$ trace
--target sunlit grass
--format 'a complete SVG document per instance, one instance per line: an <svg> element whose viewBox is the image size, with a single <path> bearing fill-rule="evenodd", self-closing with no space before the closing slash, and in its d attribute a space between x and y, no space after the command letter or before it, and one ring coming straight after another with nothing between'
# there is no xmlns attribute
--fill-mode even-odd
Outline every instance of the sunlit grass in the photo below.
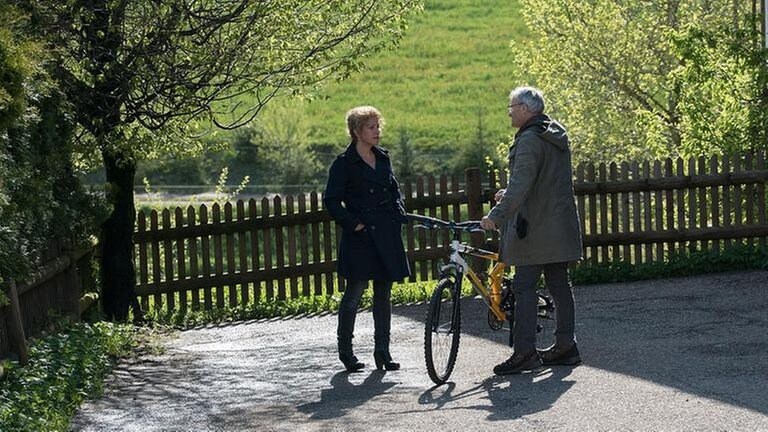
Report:
<svg viewBox="0 0 768 432"><path fill-rule="evenodd" d="M364 104L376 105L383 113L391 132L407 128L417 146L425 148L444 148L457 144L469 144L476 134L479 116L483 117L484 126L489 136L502 139L511 131L506 113L507 94L512 87L524 83L517 66L524 59L513 59L509 45L528 38L528 31L520 15L518 2L514 0L497 0L481 2L466 0L427 1L424 13L414 17L404 39L396 50L378 54L366 61L367 69L342 82L329 84L314 101L290 103L307 116L312 127L311 136L314 143L343 145L346 140L344 128L344 113L352 106ZM385 132L382 145L391 146L398 134Z"/></svg>
<svg viewBox="0 0 768 432"><path fill-rule="evenodd" d="M213 307L207 310L202 307L195 309L188 299L186 308L180 308L178 303L179 297L175 297L177 301L175 308L171 309L162 304L155 303L153 296L148 298L144 307L144 319L150 324L167 325L180 328L188 328L206 324L259 319L280 318L325 313L335 313L338 309L343 293L339 292L331 295L323 295L301 296L283 299L275 298L265 300L265 289L261 290L260 299L254 302L251 294L250 301L244 304L239 290L235 291L238 305L230 306L230 291L228 286L209 290L214 303ZM418 281L393 284L391 300L394 305L419 303L428 300L438 281ZM360 309L371 308L373 291L370 286L364 293L360 303ZM216 306L216 289L221 289L224 301L222 306ZM464 295L474 295L471 287L466 280L461 290ZM204 294L201 289L199 293L202 306Z"/></svg>

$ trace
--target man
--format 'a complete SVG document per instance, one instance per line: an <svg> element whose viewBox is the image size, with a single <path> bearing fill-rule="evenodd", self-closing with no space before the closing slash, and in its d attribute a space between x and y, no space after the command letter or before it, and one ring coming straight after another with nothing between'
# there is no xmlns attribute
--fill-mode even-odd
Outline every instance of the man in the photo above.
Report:
<svg viewBox="0 0 768 432"><path fill-rule="evenodd" d="M507 188L499 190L495 196L497 203L480 223L485 230L501 229L500 260L506 264L516 266L512 286L515 296L515 318L513 330L513 356L493 369L495 374L502 375L513 374L547 365L576 365L581 361L574 334L574 307L572 291L568 277L568 262L581 259L582 251L580 227L573 191L571 156L568 136L562 125L545 115L543 94L533 87L519 87L510 93L508 111L512 126L518 129L509 152L509 180ZM556 312L555 345L538 353L535 345L537 310L536 284L542 272L555 304Z"/></svg>

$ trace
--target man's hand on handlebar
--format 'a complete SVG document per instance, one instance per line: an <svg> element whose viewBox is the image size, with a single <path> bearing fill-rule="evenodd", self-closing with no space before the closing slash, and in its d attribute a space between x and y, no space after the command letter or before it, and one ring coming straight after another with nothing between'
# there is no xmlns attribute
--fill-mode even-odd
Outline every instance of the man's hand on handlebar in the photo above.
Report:
<svg viewBox="0 0 768 432"><path fill-rule="evenodd" d="M487 217L483 217L481 221L480 222L480 227L484 229L485 230L496 230L497 228L495 222Z"/></svg>

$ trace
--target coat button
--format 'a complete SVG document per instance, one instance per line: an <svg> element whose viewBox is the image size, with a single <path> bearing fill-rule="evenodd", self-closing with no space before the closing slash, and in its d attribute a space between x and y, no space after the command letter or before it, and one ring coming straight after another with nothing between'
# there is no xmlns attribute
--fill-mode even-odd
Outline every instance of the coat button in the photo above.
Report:
<svg viewBox="0 0 768 432"><path fill-rule="evenodd" d="M386 193L387 189L386 186L385 188L384 186L383 191L385 191Z"/></svg>
<svg viewBox="0 0 768 432"><path fill-rule="evenodd" d="M374 189L372 187L369 191L370 193L374 193Z"/></svg>
<svg viewBox="0 0 768 432"><path fill-rule="evenodd" d="M370 226L371 230L375 230L377 228L373 225Z"/></svg>

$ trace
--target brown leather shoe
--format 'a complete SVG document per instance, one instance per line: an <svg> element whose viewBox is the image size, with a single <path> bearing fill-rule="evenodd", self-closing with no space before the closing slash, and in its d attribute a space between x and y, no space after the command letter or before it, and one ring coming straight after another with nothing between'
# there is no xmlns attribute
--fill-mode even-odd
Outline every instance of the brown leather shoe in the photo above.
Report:
<svg viewBox="0 0 768 432"><path fill-rule="evenodd" d="M578 365L581 361L580 355L576 344L575 343L569 346L562 346L554 345L544 350L538 352L544 366L563 365L571 366Z"/></svg>
<svg viewBox="0 0 768 432"><path fill-rule="evenodd" d="M494 367L493 371L497 375L502 375L517 374L524 371L533 370L541 367L542 363L536 351L530 351L532 352L519 354L515 353L508 359L504 362Z"/></svg>

